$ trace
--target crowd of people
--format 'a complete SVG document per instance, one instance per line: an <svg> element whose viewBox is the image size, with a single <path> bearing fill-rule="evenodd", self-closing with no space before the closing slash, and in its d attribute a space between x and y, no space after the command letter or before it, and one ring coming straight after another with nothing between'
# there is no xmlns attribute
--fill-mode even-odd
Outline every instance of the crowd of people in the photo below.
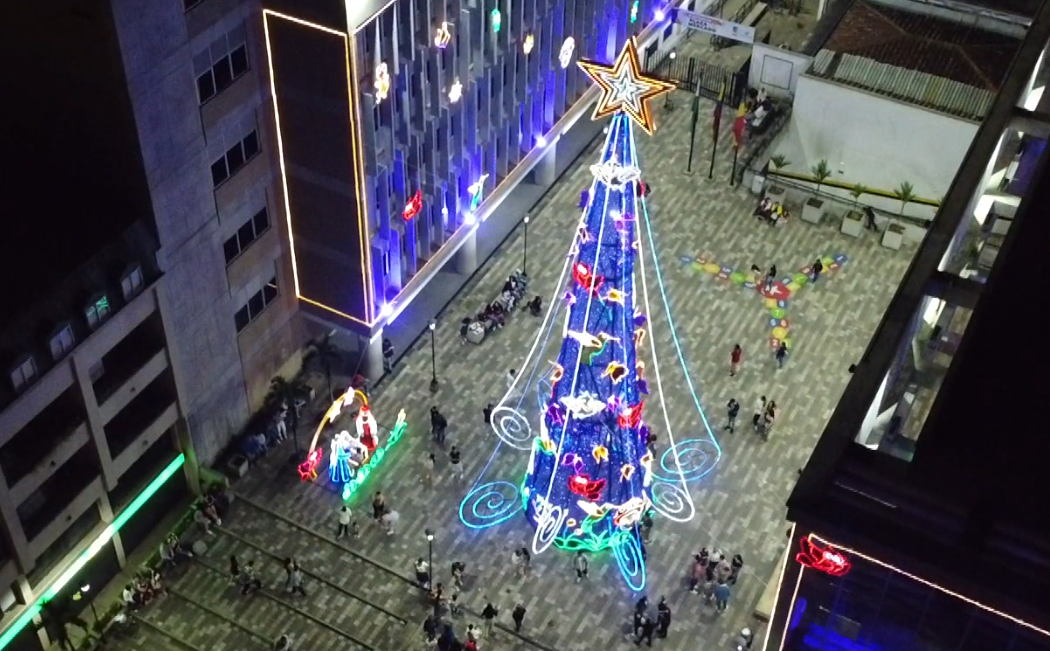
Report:
<svg viewBox="0 0 1050 651"><path fill-rule="evenodd" d="M764 197L759 202L753 214L761 221L767 223L771 226L783 226L787 224L790 218L790 212L787 207L780 203L771 201L768 197Z"/></svg>
<svg viewBox="0 0 1050 651"><path fill-rule="evenodd" d="M472 316L464 317L461 322L460 334L462 343L470 343L479 344L487 334L504 327L506 320L514 311L525 296L528 288L528 276L523 270L517 270L506 279L498 297L490 302L480 311ZM542 299L537 295L533 300L526 304L525 308L537 316L542 307Z"/></svg>

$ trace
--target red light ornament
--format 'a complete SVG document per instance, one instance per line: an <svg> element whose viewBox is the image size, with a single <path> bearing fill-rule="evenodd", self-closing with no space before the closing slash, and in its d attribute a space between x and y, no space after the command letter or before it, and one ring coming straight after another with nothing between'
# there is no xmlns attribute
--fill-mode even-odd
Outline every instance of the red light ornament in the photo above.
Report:
<svg viewBox="0 0 1050 651"><path fill-rule="evenodd" d="M843 576L849 572L852 563L840 552L829 546L823 548L812 541L811 537L805 537L800 542L801 550L796 556L796 560L804 566L821 571L836 577Z"/></svg>
<svg viewBox="0 0 1050 651"><path fill-rule="evenodd" d="M417 190L410 200L408 201L403 209L402 215L405 222L410 221L418 215L422 208L422 197L421 190L417 189Z"/></svg>
<svg viewBox="0 0 1050 651"><path fill-rule="evenodd" d="M324 448L319 447L310 452L306 460L298 465L298 471L302 481L314 481L317 477L317 468L320 462Z"/></svg>
<svg viewBox="0 0 1050 651"><path fill-rule="evenodd" d="M591 293L597 295L599 289L604 281L604 276L594 275L589 267L585 264L581 262L577 262L573 268L573 277L577 284Z"/></svg>
<svg viewBox="0 0 1050 651"><path fill-rule="evenodd" d="M592 480L588 474L571 475L568 481L568 486L571 492L586 498L591 501L600 501L602 493L606 485L606 479Z"/></svg>
<svg viewBox="0 0 1050 651"><path fill-rule="evenodd" d="M637 404L626 407L618 416L618 425L623 428L633 429L638 427L641 421L644 404L644 400Z"/></svg>

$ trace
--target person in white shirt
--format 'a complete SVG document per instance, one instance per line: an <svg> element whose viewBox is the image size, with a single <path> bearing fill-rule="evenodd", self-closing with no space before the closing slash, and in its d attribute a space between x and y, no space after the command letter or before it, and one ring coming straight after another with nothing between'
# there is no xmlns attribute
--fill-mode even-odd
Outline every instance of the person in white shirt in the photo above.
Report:
<svg viewBox="0 0 1050 651"><path fill-rule="evenodd" d="M506 376L506 380L507 388L510 389L512 388L516 379L516 373L515 369L510 369Z"/></svg>
<svg viewBox="0 0 1050 651"><path fill-rule="evenodd" d="M338 526L336 538L340 538L345 535L348 535L350 522L351 522L352 512L348 507L344 505L340 509L337 514L338 522Z"/></svg>
<svg viewBox="0 0 1050 651"><path fill-rule="evenodd" d="M757 433L765 413L766 407L766 398L763 394L756 402L754 406L753 418L752 423L754 429Z"/></svg>

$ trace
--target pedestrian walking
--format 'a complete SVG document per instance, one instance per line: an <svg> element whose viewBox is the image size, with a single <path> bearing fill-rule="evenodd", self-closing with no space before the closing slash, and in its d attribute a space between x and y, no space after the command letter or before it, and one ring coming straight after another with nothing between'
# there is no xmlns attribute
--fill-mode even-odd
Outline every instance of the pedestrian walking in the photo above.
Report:
<svg viewBox="0 0 1050 651"><path fill-rule="evenodd" d="M462 591L464 587L463 576L465 569L465 564L455 560L451 565L451 574L454 586L457 591Z"/></svg>
<svg viewBox="0 0 1050 651"><path fill-rule="evenodd" d="M351 521L352 512L347 506L343 505L337 513L337 518L338 524L336 538L337 539L349 534L349 529Z"/></svg>
<svg viewBox="0 0 1050 651"><path fill-rule="evenodd" d="M395 352L393 344L388 338L384 338L382 344L383 366L385 373L391 373L393 369L393 360Z"/></svg>
<svg viewBox="0 0 1050 651"><path fill-rule="evenodd" d="M292 572L296 565L294 559L290 557L286 557L283 562L282 565L286 575L284 590L287 592L291 590L292 582Z"/></svg>
<svg viewBox="0 0 1050 651"><path fill-rule="evenodd" d="M455 479L462 480L463 476L463 473L461 461L461 454L457 447L454 444L449 451L449 460L452 474Z"/></svg>
<svg viewBox="0 0 1050 651"><path fill-rule="evenodd" d="M294 562L289 581L291 587L290 591L292 595L298 594L306 598L307 594L303 585L303 576L300 568L298 564Z"/></svg>
<svg viewBox="0 0 1050 651"><path fill-rule="evenodd" d="M766 408L763 418L762 427L760 432L764 440L768 440L768 437L775 422L777 415L777 409L775 401L770 400Z"/></svg>
<svg viewBox="0 0 1050 651"><path fill-rule="evenodd" d="M241 595L243 596L262 588L261 580L255 577L254 566L254 561L250 560L241 570L240 575Z"/></svg>
<svg viewBox="0 0 1050 651"><path fill-rule="evenodd" d="M518 571L523 577L529 574L531 562L531 555L525 546L515 552L514 557L514 564L518 566Z"/></svg>
<svg viewBox="0 0 1050 651"><path fill-rule="evenodd" d="M515 631L520 633L524 618L527 612L526 606L519 602L515 607L512 613L512 617L515 627Z"/></svg>
<svg viewBox="0 0 1050 651"><path fill-rule="evenodd" d="M441 413L436 405L431 407L430 411L432 432L433 440L440 445L444 445L446 429L448 425L447 419Z"/></svg>
<svg viewBox="0 0 1050 651"><path fill-rule="evenodd" d="M381 491L376 491L372 502L373 514L373 518L375 522L379 523L386 510L385 498Z"/></svg>
<svg viewBox="0 0 1050 651"><path fill-rule="evenodd" d="M811 282L816 283L820 276L823 270L823 265L821 259L817 258L811 267Z"/></svg>
<svg viewBox="0 0 1050 651"><path fill-rule="evenodd" d="M292 651L292 644L290 636L286 634L281 634L274 642L272 647L273 651Z"/></svg>
<svg viewBox="0 0 1050 651"><path fill-rule="evenodd" d="M492 637L493 627L496 619L499 613L498 608L486 599L486 605L481 613L484 623L484 631L486 636Z"/></svg>
<svg viewBox="0 0 1050 651"><path fill-rule="evenodd" d="M424 590L429 590L430 586L429 564L421 557L417 559L414 568L416 581Z"/></svg>
<svg viewBox="0 0 1050 651"><path fill-rule="evenodd" d="M229 583L232 585L237 583L240 573L239 563L235 555L230 555L229 560Z"/></svg>
<svg viewBox="0 0 1050 651"><path fill-rule="evenodd" d="M876 217L874 211L871 207L865 207L863 211L866 217L866 223L865 225L866 229L878 232L878 227L876 223Z"/></svg>
<svg viewBox="0 0 1050 651"><path fill-rule="evenodd" d="M397 526L401 517L397 510L387 509L381 519L381 523L387 536L392 536L397 534Z"/></svg>
<svg viewBox="0 0 1050 651"><path fill-rule="evenodd" d="M731 589L726 583L720 582L714 587L713 594L716 610L720 613L725 611L729 600L731 596Z"/></svg>
<svg viewBox="0 0 1050 651"><path fill-rule="evenodd" d="M666 597L661 597L658 607L657 624L657 629L656 633L658 638L666 638L672 617L672 612L666 601Z"/></svg>
<svg viewBox="0 0 1050 651"><path fill-rule="evenodd" d="M360 529L358 521L355 520L351 522L349 531L350 537L354 538L358 538L360 535Z"/></svg>
<svg viewBox="0 0 1050 651"><path fill-rule="evenodd" d="M740 406L739 402L731 398L727 405L727 423L726 428L731 434L735 432L735 427L740 410Z"/></svg>
<svg viewBox="0 0 1050 651"><path fill-rule="evenodd" d="M508 390L512 389L516 380L516 370L512 368L507 372L506 377L506 383Z"/></svg>
<svg viewBox="0 0 1050 651"><path fill-rule="evenodd" d="M647 642L647 646L652 647L652 637L657 627L656 623L646 614L641 614L641 634L636 638L635 642L636 646L640 646L643 640Z"/></svg>
<svg viewBox="0 0 1050 651"><path fill-rule="evenodd" d="M428 453L424 459L423 464L423 482L429 487L433 487L434 477L434 473L436 461L434 453Z"/></svg>
<svg viewBox="0 0 1050 651"><path fill-rule="evenodd" d="M491 420L492 414L495 408L495 404L490 402L483 409L483 420L486 425L491 425Z"/></svg>
<svg viewBox="0 0 1050 651"><path fill-rule="evenodd" d="M775 353L775 357L778 367L778 369L783 368L784 362L786 360L788 352L787 344L785 341L781 341Z"/></svg>
<svg viewBox="0 0 1050 651"><path fill-rule="evenodd" d="M771 291L773 287L776 280L777 272L776 265L772 265L766 275L765 282L765 290L767 293Z"/></svg>
<svg viewBox="0 0 1050 651"><path fill-rule="evenodd" d="M635 614L643 614L647 612L648 604L648 600L646 596L642 596L635 604Z"/></svg>
<svg viewBox="0 0 1050 651"><path fill-rule="evenodd" d="M589 563L587 558L582 550L579 550L573 560L573 564L576 574L576 578L575 582L578 583L582 580L588 577L588 567Z"/></svg>
<svg viewBox="0 0 1050 651"><path fill-rule="evenodd" d="M731 560L731 575L728 583L735 585L744 564L743 557L739 554L734 554Z"/></svg>
<svg viewBox="0 0 1050 651"><path fill-rule="evenodd" d="M760 432L760 428L766 409L767 399L763 394L756 402L754 406L754 412L752 422L753 428L756 433Z"/></svg>
<svg viewBox="0 0 1050 651"><path fill-rule="evenodd" d="M473 624L469 624L466 633L466 638L469 642L473 642L476 646L476 644L481 638L483 634L481 629Z"/></svg>
<svg viewBox="0 0 1050 651"><path fill-rule="evenodd" d="M690 592L699 593L699 587L706 577L707 564L706 559L699 554L695 554L691 563L690 570Z"/></svg>
<svg viewBox="0 0 1050 651"><path fill-rule="evenodd" d="M742 349L739 344L735 344L731 352L731 358L730 373L731 377L736 375L740 368L742 361Z"/></svg>
<svg viewBox="0 0 1050 651"><path fill-rule="evenodd" d="M639 530L642 542L647 544L650 540L651 534L654 523L654 519L650 511L645 511L642 516L639 525ZM644 546L643 548L643 555L644 553Z"/></svg>

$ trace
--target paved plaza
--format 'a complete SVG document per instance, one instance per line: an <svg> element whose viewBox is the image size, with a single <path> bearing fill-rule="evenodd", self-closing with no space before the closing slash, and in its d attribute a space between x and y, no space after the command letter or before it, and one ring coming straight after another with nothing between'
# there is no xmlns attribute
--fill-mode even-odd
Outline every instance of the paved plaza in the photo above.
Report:
<svg viewBox="0 0 1050 651"><path fill-rule="evenodd" d="M431 361L429 337L421 338L373 392L373 409L381 424L392 425L399 408L407 411L409 431L351 501L363 532L359 539L334 541L335 513L340 500L324 476L315 484L301 484L293 469L280 464L287 451L276 452L231 489L238 498L219 533L205 538L211 549L172 575L172 595L141 612L138 628L121 648L155 651L180 648L221 651L263 649L282 631L291 634L302 651L368 648L391 650L421 648L420 623L428 610L411 580L414 559L428 556L424 528L436 531L433 554L439 580L449 584L448 567L454 559L467 563L466 612L455 621L460 636L489 598L499 605L501 628L481 645L484 650L549 649L576 651L627 647L624 633L636 594L628 590L611 555L592 558L589 581L575 584L569 554L553 549L533 558L531 576L517 577L510 558L514 549L531 543L532 530L520 514L490 529L467 528L460 520L460 503L475 484L498 481L521 482L527 455L502 445L482 421L482 407L501 398L506 370L520 366L542 321L520 312L480 345L460 344L459 321L495 296L509 273L522 266L523 238L519 227L438 319L436 360L441 389L430 395ZM728 398L740 400L745 421L758 394L770 396L782 409L770 441L764 443L744 425L733 435L717 430L723 453L719 466L690 487L698 515L684 525L657 519L648 553L647 595L653 603L665 594L674 612L669 638L655 644L671 649L726 649L730 636L745 625L764 630L751 615L785 543L785 500L850 376L846 369L860 357L915 250L889 251L870 234L856 240L839 234L836 224L813 226L796 218L784 228L769 228L751 216L756 199L744 189L727 187L731 153L727 119L713 181L706 175L710 149L710 105L705 105L697 137L697 172L687 176L689 110L658 113L659 127L654 137L637 136L644 178L654 186L649 205L660 268L686 365L714 429L721 429ZM532 216L528 240L529 292L558 297L563 289L555 286L577 221L579 192L589 185L600 142L595 142L547 195ZM781 276L790 276L817 257L844 255L849 261L815 285L802 287L787 309L793 351L784 369L777 371L769 345L770 314L759 295L702 269L696 258L743 271L776 263ZM650 260L646 260L652 302L653 344L660 355L664 393L679 440L701 434L700 419L679 366ZM704 546L742 554L746 564L726 613L720 615L685 588L690 556ZM466 473L463 482L450 477L446 455L438 450L436 486L422 484L422 460L431 450L427 410L438 404L450 422L448 443L462 448ZM262 593L242 599L225 579L226 558L235 552L243 564L254 558L265 587ZM380 488L401 518L399 534L389 537L370 523L370 495ZM307 598L284 595L279 558L295 555L306 572ZM529 609L521 637L511 633L510 611L519 600ZM728 376L729 351L736 342L745 350L743 372ZM307 442L315 417L299 433Z"/></svg>

